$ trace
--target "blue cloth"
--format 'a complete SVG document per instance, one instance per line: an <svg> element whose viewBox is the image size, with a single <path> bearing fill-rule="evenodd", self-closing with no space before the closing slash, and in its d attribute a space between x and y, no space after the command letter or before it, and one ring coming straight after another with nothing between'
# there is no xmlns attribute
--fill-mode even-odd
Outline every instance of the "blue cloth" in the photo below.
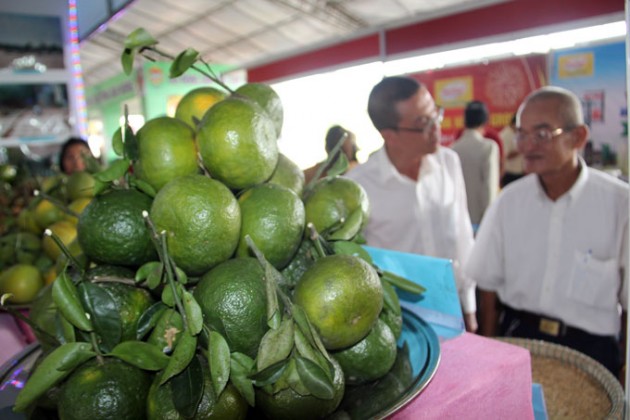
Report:
<svg viewBox="0 0 630 420"><path fill-rule="evenodd" d="M535 420L546 420L548 419L545 401L542 386L537 383L532 383L532 400Z"/></svg>
<svg viewBox="0 0 630 420"><path fill-rule="evenodd" d="M454 276L451 260L364 246L379 269L389 271L423 286L427 289L422 295L415 295L401 291L397 291L402 305L418 315L432 326L438 336L445 338L451 338L459 335L465 331L465 327Z"/></svg>

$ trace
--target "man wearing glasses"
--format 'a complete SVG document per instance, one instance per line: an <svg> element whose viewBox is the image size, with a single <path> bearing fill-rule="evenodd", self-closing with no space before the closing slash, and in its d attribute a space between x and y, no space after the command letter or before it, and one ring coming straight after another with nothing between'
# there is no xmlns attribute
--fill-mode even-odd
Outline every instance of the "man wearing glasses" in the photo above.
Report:
<svg viewBox="0 0 630 420"><path fill-rule="evenodd" d="M426 87L410 77L388 77L379 82L371 91L368 103L368 113L374 125L384 139L384 146L369 157L368 161L349 172L347 176L361 184L365 189L370 200L371 212L365 234L368 244L377 247L443 258L452 259L467 330L476 332L475 282L462 273L461 266L473 246L473 233L467 206L465 186L459 159L456 153L449 149L440 146L442 109L438 108Z"/></svg>
<svg viewBox="0 0 630 420"><path fill-rule="evenodd" d="M480 332L487 336L502 335L546 340L571 347L592 357L617 375L621 364L619 338L627 306L627 274L628 218L629 192L628 185L600 171L588 167L578 153L589 139L589 129L584 123L580 101L572 92L556 87L545 87L534 92L525 99L517 114L517 145L524 158L526 176L508 185L488 210L481 224L472 253L465 268L467 273L478 281L480 292Z"/></svg>

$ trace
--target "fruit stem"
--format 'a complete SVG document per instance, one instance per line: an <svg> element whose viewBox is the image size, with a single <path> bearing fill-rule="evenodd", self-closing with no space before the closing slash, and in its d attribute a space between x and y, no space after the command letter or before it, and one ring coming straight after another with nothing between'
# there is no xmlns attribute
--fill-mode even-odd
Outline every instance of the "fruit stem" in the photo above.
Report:
<svg viewBox="0 0 630 420"><path fill-rule="evenodd" d="M57 235L49 229L44 230L44 235L50 236L63 253L68 259L70 261L78 268L83 276L85 273L84 267L82 267L78 260L74 257L69 250Z"/></svg>
<svg viewBox="0 0 630 420"><path fill-rule="evenodd" d="M312 222L307 223L307 230L308 228L310 233L309 238L313 243L319 257L322 258L327 256L325 251L320 240L320 236Z"/></svg>
<svg viewBox="0 0 630 420"><path fill-rule="evenodd" d="M103 354L100 349L98 345L98 341L97 338L96 333L92 331L92 332L89 333L91 343L93 348L97 355L97 359L100 365L103 363Z"/></svg>
<svg viewBox="0 0 630 420"><path fill-rule="evenodd" d="M174 264L169 254L168 253L166 241L166 232L162 231L160 235L160 240L162 247L162 251L161 256L164 266L168 282L173 294L173 297L176 305L179 312L182 317L184 328L186 330L188 329L188 325L186 313L183 306L179 295L177 292L176 284L175 280L173 276L174 268Z"/></svg>

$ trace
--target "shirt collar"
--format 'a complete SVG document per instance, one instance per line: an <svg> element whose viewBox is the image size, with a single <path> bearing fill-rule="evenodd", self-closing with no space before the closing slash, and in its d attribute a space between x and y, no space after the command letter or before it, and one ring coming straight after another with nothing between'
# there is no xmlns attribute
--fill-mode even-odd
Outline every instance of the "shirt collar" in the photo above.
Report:
<svg viewBox="0 0 630 420"><path fill-rule="evenodd" d="M385 147L383 147L375 153L378 160L378 166L380 171L381 179L386 181L392 179L402 182L407 182L416 183L407 177L400 174L396 168L391 162L387 154ZM424 156L421 163L418 183L422 177L436 170L441 166L440 161L437 156L439 151Z"/></svg>
<svg viewBox="0 0 630 420"><path fill-rule="evenodd" d="M572 186L561 198L564 199L576 200L580 195L584 189L588 179L588 168L585 162L582 157L578 155L578 167L581 169L576 180ZM549 200L545 192L539 177L536 177L536 184L539 196L543 199Z"/></svg>

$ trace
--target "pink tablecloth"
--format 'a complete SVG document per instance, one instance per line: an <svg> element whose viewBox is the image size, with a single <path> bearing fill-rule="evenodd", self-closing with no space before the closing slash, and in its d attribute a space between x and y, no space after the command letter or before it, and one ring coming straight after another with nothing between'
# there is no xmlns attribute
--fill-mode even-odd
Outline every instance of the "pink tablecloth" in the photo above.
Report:
<svg viewBox="0 0 630 420"><path fill-rule="evenodd" d="M414 400L391 418L398 420L415 419L533 419L531 364L530 354L526 349L502 342L466 333L458 337L441 343L441 360L435 376L424 391Z"/></svg>
<svg viewBox="0 0 630 420"><path fill-rule="evenodd" d="M28 343L29 339L16 321L14 317L8 313L4 312L0 312L0 366L25 347Z"/></svg>

